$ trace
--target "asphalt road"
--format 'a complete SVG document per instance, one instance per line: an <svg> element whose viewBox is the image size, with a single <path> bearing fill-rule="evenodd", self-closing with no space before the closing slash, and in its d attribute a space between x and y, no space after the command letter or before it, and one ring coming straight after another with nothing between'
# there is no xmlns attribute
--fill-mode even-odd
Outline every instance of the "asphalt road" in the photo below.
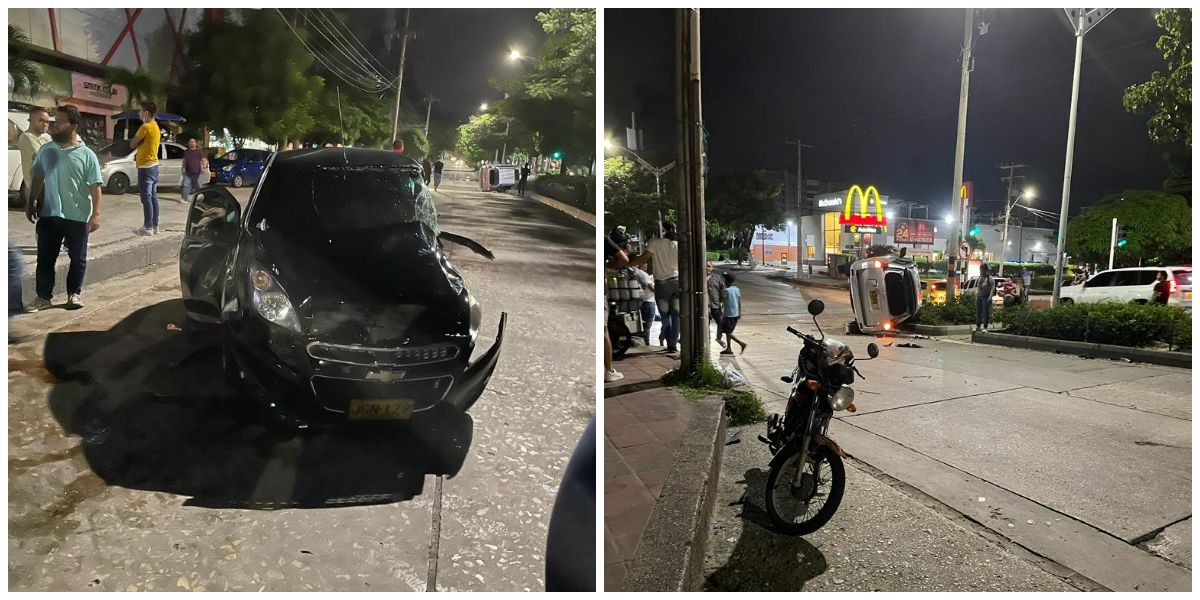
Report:
<svg viewBox="0 0 1200 600"><path fill-rule="evenodd" d="M759 272L739 272L743 315L737 334L750 345L744 355L721 361L742 370L772 413L783 411L789 386L778 379L792 370L800 342L784 330L789 323L814 335L817 330L803 308L812 297L824 300L827 312L818 319L827 334L847 343L863 358L868 341L881 345L881 359L859 364L867 380L855 382L857 414L840 413L829 433L849 455L846 499L829 525L811 536L796 540L770 531L762 507L769 452L756 438L766 426L743 427L740 444L726 447L706 564L711 589L900 590L1054 590L1059 589L1190 590L1191 464L1190 370L1100 360L971 344L960 341L845 335L844 324L851 318L847 291L795 286Z"/></svg>
<svg viewBox="0 0 1200 600"><path fill-rule="evenodd" d="M470 590L519 591L543 589L547 529L563 470L594 411L594 230L538 203L445 181L436 196L442 229L476 239L496 255L493 263L464 249L449 247L453 261L484 308L481 348L491 345L501 311L509 314L503 350L490 386L470 412L470 423L455 432L462 452L456 476L437 478L429 460L444 431L414 426L398 432L309 435L286 440L231 415L221 406L218 353L210 333L185 331L176 263L162 264L85 288L86 308L74 311L54 309L15 318L35 338L9 348L9 581L11 590L318 590L339 591Z"/></svg>

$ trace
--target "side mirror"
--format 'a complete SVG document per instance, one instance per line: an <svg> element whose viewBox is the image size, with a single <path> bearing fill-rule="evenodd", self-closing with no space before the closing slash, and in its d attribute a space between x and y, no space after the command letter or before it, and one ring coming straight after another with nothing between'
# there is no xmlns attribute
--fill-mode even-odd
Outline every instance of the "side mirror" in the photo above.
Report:
<svg viewBox="0 0 1200 600"><path fill-rule="evenodd" d="M824 308L824 303L818 299L813 299L808 305L807 309L810 314L815 317L819 315L823 312Z"/></svg>
<svg viewBox="0 0 1200 600"><path fill-rule="evenodd" d="M867 348L867 352L868 356L872 359L877 358L879 354L879 350L878 346L874 343L869 343Z"/></svg>

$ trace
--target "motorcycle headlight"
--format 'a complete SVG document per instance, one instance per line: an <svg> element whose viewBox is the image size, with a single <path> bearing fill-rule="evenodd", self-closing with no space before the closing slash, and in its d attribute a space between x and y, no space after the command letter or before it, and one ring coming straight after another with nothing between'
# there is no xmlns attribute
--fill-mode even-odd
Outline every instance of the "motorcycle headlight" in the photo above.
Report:
<svg viewBox="0 0 1200 600"><path fill-rule="evenodd" d="M848 386L843 386L834 393L830 401L833 410L838 411L845 410L853 403L854 397L854 392L852 388Z"/></svg>
<svg viewBox="0 0 1200 600"><path fill-rule="evenodd" d="M262 317L275 324L292 330L299 333L301 329L300 321L285 292L268 271L259 267L253 267L250 271L250 276L252 296L252 303L255 309Z"/></svg>

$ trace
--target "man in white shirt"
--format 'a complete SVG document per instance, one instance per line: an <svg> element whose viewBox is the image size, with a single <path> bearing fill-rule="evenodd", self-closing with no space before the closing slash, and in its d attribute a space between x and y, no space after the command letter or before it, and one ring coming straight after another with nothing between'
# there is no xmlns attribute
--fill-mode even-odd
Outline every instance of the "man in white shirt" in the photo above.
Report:
<svg viewBox="0 0 1200 600"><path fill-rule="evenodd" d="M44 108L36 107L29 111L29 129L19 135L18 145L20 153L22 174L27 197L32 186L31 169L35 158L42 145L52 140L48 130L50 122L49 113ZM24 197L25 201L28 205L31 199Z"/></svg>
<svg viewBox="0 0 1200 600"><path fill-rule="evenodd" d="M654 279L655 296L658 310L662 318L668 353L672 354L676 353L680 334L680 308L681 292L679 280L678 255L678 244L675 223L667 222L663 224L664 236L650 240L646 245L646 250L631 262L631 266L638 266L651 261L651 273Z"/></svg>

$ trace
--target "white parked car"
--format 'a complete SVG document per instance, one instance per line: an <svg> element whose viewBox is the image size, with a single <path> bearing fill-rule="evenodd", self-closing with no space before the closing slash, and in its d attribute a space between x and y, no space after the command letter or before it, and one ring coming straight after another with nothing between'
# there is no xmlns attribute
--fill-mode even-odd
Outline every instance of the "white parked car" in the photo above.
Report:
<svg viewBox="0 0 1200 600"><path fill-rule="evenodd" d="M117 195L137 191L137 168L135 162L135 153L128 140L117 140L96 152L101 165L101 172L105 193ZM183 155L186 149L183 145L170 142L161 142L159 150L159 187L181 187L183 179ZM200 186L207 185L211 176L210 172L202 170L199 180Z"/></svg>
<svg viewBox="0 0 1200 600"><path fill-rule="evenodd" d="M24 111L8 111L8 163L9 173L8 178L9 182L8 187L10 198L21 191L24 185L23 173L21 167L21 157L18 143L20 135L29 128L29 114ZM51 114L51 122L53 122L53 114Z"/></svg>
<svg viewBox="0 0 1200 600"><path fill-rule="evenodd" d="M1107 301L1144 303L1150 301L1158 274L1165 271L1172 288L1167 304L1191 309L1192 300L1192 267L1137 267L1116 269L1099 272L1080 285L1066 286L1061 288L1060 297L1064 303L1079 302L1096 302Z"/></svg>

